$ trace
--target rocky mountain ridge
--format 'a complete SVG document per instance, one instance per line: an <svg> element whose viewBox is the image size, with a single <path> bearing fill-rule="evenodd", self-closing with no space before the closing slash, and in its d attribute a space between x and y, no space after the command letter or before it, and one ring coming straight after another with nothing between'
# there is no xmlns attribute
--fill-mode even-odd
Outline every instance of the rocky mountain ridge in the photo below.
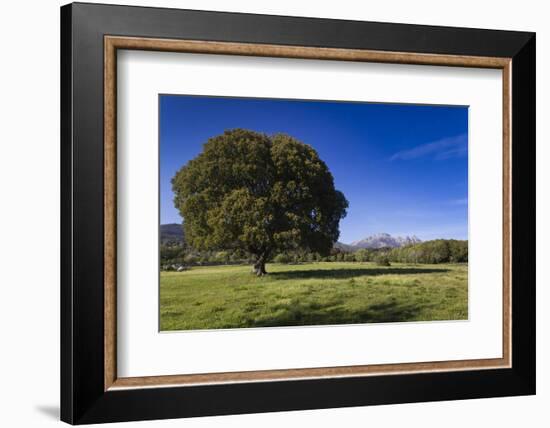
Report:
<svg viewBox="0 0 550 428"><path fill-rule="evenodd" d="M352 242L349 246L354 247L359 249L362 248L374 249L381 248L395 248L415 244L422 242L419 238L414 235L410 236L393 236L387 233L379 233L357 241Z"/></svg>

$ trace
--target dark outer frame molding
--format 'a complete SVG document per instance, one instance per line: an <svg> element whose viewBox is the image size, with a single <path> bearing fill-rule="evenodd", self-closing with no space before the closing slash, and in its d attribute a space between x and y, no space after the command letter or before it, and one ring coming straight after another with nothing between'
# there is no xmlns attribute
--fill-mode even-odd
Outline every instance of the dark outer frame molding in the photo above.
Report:
<svg viewBox="0 0 550 428"><path fill-rule="evenodd" d="M257 15L75 3L61 7L61 420L76 424L261 412L535 394L535 33ZM435 54L512 58L512 367L503 369L285 381L104 391L104 245L103 60L105 35L359 49Z"/></svg>

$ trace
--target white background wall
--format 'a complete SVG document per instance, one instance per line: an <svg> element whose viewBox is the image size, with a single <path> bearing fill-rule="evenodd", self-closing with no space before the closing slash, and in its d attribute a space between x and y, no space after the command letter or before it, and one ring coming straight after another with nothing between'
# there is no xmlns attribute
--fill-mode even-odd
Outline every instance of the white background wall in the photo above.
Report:
<svg viewBox="0 0 550 428"><path fill-rule="evenodd" d="M7 427L39 427L58 425L59 387L59 79L59 6L64 3L57 0L27 1L4 1L0 7L1 57L0 84L0 239L0 424ZM533 31L537 32L537 143L538 316L538 395L533 397L507 398L279 413L165 421L145 422L140 426L217 427L341 426L352 427L375 426L440 427L497 426L501 428L523 426L537 427L548 426L550 398L550 316L544 304L549 298L550 266L548 260L550 253L544 244L550 240L550 228L544 220L550 218L550 170L549 125L550 27L545 2L532 0L512 1L507 0L444 2L436 0L399 0L380 2L361 2L356 0L314 1L279 0L275 1L215 0L189 1L150 0L124 2L129 4L288 15Z"/></svg>

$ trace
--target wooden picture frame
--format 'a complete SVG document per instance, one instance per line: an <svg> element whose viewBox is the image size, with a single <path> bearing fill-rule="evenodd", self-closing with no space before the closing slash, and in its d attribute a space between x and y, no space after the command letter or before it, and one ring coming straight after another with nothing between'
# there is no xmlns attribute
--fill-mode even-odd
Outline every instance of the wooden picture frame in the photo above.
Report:
<svg viewBox="0 0 550 428"><path fill-rule="evenodd" d="M71 423L87 423L393 403L528 394L535 392L535 242L534 215L535 115L535 35L529 33L328 20L71 3L61 9L62 93L62 297L61 308L62 420ZM503 74L503 160L503 178L503 358L396 364L354 366L125 378L116 376L116 57L117 49L314 59L452 66L501 69Z"/></svg>

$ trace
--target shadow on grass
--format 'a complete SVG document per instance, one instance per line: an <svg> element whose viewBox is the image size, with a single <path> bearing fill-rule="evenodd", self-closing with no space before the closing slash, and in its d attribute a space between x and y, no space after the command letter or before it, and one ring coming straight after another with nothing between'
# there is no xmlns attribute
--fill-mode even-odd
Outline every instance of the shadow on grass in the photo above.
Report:
<svg viewBox="0 0 550 428"><path fill-rule="evenodd" d="M279 313L275 316L255 320L249 319L245 321L247 327L270 327L285 326L326 325L393 322L403 322L417 320L417 315L427 306L421 303L399 302L391 298L386 301L368 306L360 309L351 309L329 303L312 307L310 303L302 303L295 301L279 307Z"/></svg>
<svg viewBox="0 0 550 428"><path fill-rule="evenodd" d="M449 269L437 268L360 268L358 269L326 269L304 270L300 270L277 272L269 272L269 276L275 279L310 279L314 278L319 279L327 278L344 279L362 276L393 275L429 274L434 273L444 273L449 272Z"/></svg>

